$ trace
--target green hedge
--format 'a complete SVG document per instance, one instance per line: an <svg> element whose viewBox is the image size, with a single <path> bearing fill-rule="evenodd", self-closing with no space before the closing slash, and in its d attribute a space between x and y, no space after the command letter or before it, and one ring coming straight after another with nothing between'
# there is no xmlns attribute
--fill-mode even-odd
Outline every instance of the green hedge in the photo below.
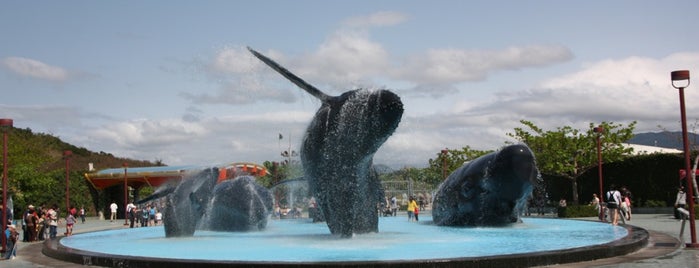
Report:
<svg viewBox="0 0 699 268"><path fill-rule="evenodd" d="M594 206L586 205L570 205L565 208L565 213L559 214L560 217L569 218L592 217L597 217L599 212L598 211Z"/></svg>

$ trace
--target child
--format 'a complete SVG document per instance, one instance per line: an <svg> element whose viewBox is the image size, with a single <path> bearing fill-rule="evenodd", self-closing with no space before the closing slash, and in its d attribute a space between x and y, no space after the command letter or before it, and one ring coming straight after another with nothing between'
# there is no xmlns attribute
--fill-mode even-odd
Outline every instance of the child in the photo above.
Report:
<svg viewBox="0 0 699 268"><path fill-rule="evenodd" d="M16 256L17 247L19 234L16 229L15 225L11 224L8 224L4 235L6 236L7 242L6 247L7 245L7 251L5 252L5 256L2 257L5 259L14 259Z"/></svg>
<svg viewBox="0 0 699 268"><path fill-rule="evenodd" d="M416 222L419 221L419 208L417 205L414 210L414 217Z"/></svg>
<svg viewBox="0 0 699 268"><path fill-rule="evenodd" d="M66 218L66 231L65 235L68 236L72 235L73 226L76 220L73 214L69 213L68 212L68 216Z"/></svg>

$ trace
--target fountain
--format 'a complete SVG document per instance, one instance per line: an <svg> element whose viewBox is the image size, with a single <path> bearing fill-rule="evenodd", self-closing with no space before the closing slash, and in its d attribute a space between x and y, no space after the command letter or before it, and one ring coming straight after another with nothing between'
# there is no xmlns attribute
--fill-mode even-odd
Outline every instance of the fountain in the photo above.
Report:
<svg viewBox="0 0 699 268"><path fill-rule="evenodd" d="M384 200L383 191L372 166L373 155L397 127L401 119L403 107L399 97L388 90L353 90L338 96L328 96L263 55L249 48L255 56L323 103L308 128L301 149L301 159L309 189L327 223L315 223L310 219L268 220L271 195L267 190L256 187L253 181L237 178L223 185L215 179L216 170L204 170L195 178L155 193L154 197L166 197L170 208L164 215L165 226L86 233L47 241L42 252L51 257L82 264L116 267L248 267L324 266L419 267L523 267L581 261L623 255L643 247L648 241L648 233L644 230L628 226L616 226L595 222L533 218L519 218L519 213L535 185L537 172L531 153L524 145L513 145L476 160L453 174L440 188L434 198L434 218L422 214L420 222L410 222L404 217L379 217L376 205ZM226 214L231 210L248 212L241 214ZM229 222L248 218L242 224Z"/></svg>
<svg viewBox="0 0 699 268"><path fill-rule="evenodd" d="M468 228L436 226L429 216L423 216L420 222L408 222L406 217L381 217L378 222L381 232L356 235L350 239L331 234L325 224L313 222L309 219L271 220L263 232L231 232L197 231L193 237L165 238L162 226L85 233L50 241L44 244L43 253L51 257L85 265L116 267L280 267L296 266L391 267L516 267L524 267L581 261L623 255L643 247L648 240L648 233L644 230L632 227L613 226L598 222L536 218L523 218L523 222L511 228L489 227ZM572 236L576 239L560 239Z"/></svg>

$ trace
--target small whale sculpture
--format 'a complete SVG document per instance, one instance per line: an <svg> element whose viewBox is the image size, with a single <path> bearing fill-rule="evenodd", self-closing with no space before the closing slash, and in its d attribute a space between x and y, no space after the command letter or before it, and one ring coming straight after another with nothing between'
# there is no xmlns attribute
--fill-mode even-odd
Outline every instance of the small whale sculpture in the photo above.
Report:
<svg viewBox="0 0 699 268"><path fill-rule="evenodd" d="M253 176L240 176L230 180L226 180L216 185L213 191L213 198L211 202L211 206L207 213L209 216L209 222L205 229L216 231L256 231L265 229L267 222L272 210L273 202L272 196L268 189L258 184Z"/></svg>
<svg viewBox="0 0 699 268"><path fill-rule="evenodd" d="M520 213L526 205L527 200L531 195L539 173L536 166L533 153L525 144L507 146L498 151L480 157L466 164L452 173L439 187L434 197L432 212L434 223L438 225L451 226L497 226L506 225L518 221Z"/></svg>
<svg viewBox="0 0 699 268"><path fill-rule="evenodd" d="M267 218L271 214L272 202L272 195L267 189L256 183L254 177L248 176L239 176L233 179L223 181L217 184L219 173L217 168L208 168L183 178L179 184L166 185L148 197L135 203L142 204L157 198L165 198L165 204L163 214L163 221L166 237L173 237L192 236L197 229L201 229L221 231L244 231L265 229L267 222Z"/></svg>

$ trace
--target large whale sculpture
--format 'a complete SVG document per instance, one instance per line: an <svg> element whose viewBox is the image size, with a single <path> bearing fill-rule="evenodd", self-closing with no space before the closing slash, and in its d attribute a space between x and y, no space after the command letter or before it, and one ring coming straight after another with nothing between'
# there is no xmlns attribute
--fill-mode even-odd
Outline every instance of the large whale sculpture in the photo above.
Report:
<svg viewBox="0 0 699 268"><path fill-rule="evenodd" d="M518 221L519 214L524 208L537 182L538 174L533 153L526 145L519 144L507 146L495 152L480 157L466 164L452 173L439 187L433 199L433 208L432 212L434 223L438 225L453 226L495 226L506 225Z"/></svg>
<svg viewBox="0 0 699 268"><path fill-rule="evenodd" d="M256 183L254 177L246 176L241 176L218 183L219 173L217 168L208 168L183 178L179 183L162 187L150 196L135 203L142 204L157 198L165 198L165 204L163 214L163 220L166 237L192 236L196 229L201 229L221 231L243 231L263 229L267 223L267 218L271 214L272 204L272 195L267 189Z"/></svg>
<svg viewBox="0 0 699 268"><path fill-rule="evenodd" d="M314 196L332 234L338 234L345 238L353 235L378 231L378 214L376 206L383 198L383 191L377 176L372 167L373 156L378 149L396 129L402 117L403 107L401 100L397 95L387 90L370 91L361 89L346 92L339 96L329 96L307 83L272 60L252 49L248 48L252 54L293 83L320 100L322 104L307 129L301 147L301 159L306 179L309 183L309 189Z"/></svg>

